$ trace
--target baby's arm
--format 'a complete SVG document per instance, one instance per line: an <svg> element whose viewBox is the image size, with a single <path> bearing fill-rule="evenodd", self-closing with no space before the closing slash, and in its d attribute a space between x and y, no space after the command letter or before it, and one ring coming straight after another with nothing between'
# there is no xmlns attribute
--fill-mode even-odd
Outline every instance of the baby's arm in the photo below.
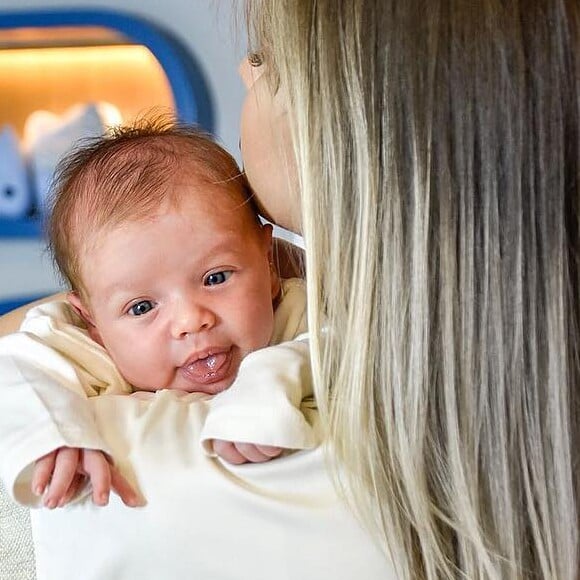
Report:
<svg viewBox="0 0 580 580"><path fill-rule="evenodd" d="M0 338L0 460L0 474L12 496L20 503L32 506L39 505L39 498L30 490L36 460L61 448L84 448L107 452L86 398L114 388L123 389L124 385L112 385L115 377L102 361L101 352L93 353L83 347L83 331L64 318L59 318L57 305L46 305L29 314L22 327L23 331ZM91 369L103 366L105 381L91 377Z"/></svg>
<svg viewBox="0 0 580 580"><path fill-rule="evenodd" d="M318 435L299 408L303 399L312 395L312 384L309 360L309 349L306 341L296 340L254 351L242 361L237 378L231 387L213 398L201 435L202 444L208 454L216 454L232 463L265 461L280 454L281 449L306 449L315 447L318 443Z"/></svg>

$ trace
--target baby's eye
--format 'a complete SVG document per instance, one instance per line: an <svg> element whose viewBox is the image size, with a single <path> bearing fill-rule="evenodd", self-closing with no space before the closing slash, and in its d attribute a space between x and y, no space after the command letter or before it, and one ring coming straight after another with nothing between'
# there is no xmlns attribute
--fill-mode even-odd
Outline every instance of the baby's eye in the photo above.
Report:
<svg viewBox="0 0 580 580"><path fill-rule="evenodd" d="M129 308L128 313L134 316L139 316L143 315L147 313L154 308L154 303L149 300L143 300L134 304Z"/></svg>
<svg viewBox="0 0 580 580"><path fill-rule="evenodd" d="M232 271L221 271L219 272L215 272L210 274L205 278L204 283L205 286L210 286L222 284L228 280L232 274Z"/></svg>

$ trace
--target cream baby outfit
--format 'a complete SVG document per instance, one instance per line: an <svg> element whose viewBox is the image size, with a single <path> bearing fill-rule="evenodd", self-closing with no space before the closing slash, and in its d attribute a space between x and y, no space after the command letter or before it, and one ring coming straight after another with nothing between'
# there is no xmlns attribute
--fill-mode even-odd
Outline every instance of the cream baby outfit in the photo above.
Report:
<svg viewBox="0 0 580 580"><path fill-rule="evenodd" d="M169 390L133 393L103 348L91 340L70 308L63 303L50 303L31 310L18 333L0 339L0 476L12 497L23 505L39 506L39 499L30 492L30 479L35 459L62 446L99 449L109 454L123 473L147 501L144 508L128 509L113 493L108 507L94 507L86 491L72 504L61 510L32 509L31 516L38 580L177 580L193 578L216 580L257 579L389 578L392 573L387 559L337 497L326 472L323 447L316 447L319 438L316 406L308 399L311 389L307 342L296 339L304 330L305 299L302 282L291 280L284 282L284 297L276 312L273 345L247 355L231 388L215 397L196 393L183 395ZM208 454L203 445L214 438L312 450L293 453L264 464L232 466Z"/></svg>

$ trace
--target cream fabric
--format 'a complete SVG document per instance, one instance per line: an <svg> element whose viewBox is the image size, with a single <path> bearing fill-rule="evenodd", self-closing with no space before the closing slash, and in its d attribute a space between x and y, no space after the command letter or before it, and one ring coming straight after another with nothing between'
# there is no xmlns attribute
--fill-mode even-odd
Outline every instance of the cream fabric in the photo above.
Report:
<svg viewBox="0 0 580 580"><path fill-rule="evenodd" d="M230 466L206 455L199 445L200 434L208 408L206 397L198 395L177 397L175 392L163 391L152 394L140 393L130 396L109 396L90 399L98 423L119 467L146 498L147 506L130 510L113 497L107 508L97 508L86 498L62 510L31 510L37 552L39 580L181 580L198 578L204 580L291 580L357 579L374 580L394 578L389 563L355 519L338 500L327 474L322 448L294 453L265 464ZM302 408L311 423L316 426L316 411Z"/></svg>

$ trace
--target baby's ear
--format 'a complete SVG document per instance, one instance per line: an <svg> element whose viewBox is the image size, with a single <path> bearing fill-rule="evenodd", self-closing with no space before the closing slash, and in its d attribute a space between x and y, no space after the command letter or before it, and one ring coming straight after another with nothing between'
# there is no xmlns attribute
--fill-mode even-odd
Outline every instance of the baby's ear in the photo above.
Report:
<svg viewBox="0 0 580 580"><path fill-rule="evenodd" d="M261 226L263 238L264 238L264 242L268 247L270 251L272 250L273 238L273 226L268 223L263 223Z"/></svg>
<svg viewBox="0 0 580 580"><path fill-rule="evenodd" d="M67 299L69 303L86 324L90 337L96 342L103 345L101 337L89 311L85 306L77 291L72 291L67 294Z"/></svg>

